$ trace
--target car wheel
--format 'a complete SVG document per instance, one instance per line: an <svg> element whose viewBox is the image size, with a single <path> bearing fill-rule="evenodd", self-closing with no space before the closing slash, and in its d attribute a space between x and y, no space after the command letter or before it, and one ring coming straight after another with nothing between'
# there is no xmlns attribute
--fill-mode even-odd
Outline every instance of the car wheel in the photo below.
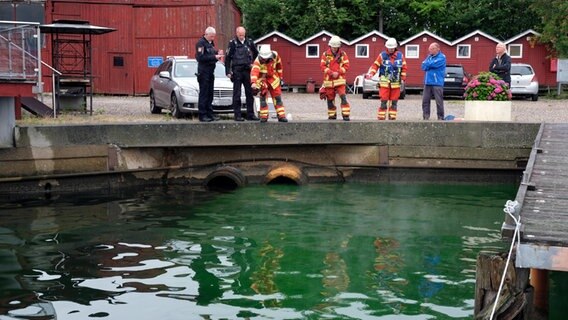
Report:
<svg viewBox="0 0 568 320"><path fill-rule="evenodd" d="M150 93L150 112L153 114L157 114L161 113L161 108L156 105L155 99L153 91L151 92Z"/></svg>
<svg viewBox="0 0 568 320"><path fill-rule="evenodd" d="M371 96L367 93L363 93L362 96L363 99L369 99L369 96Z"/></svg>
<svg viewBox="0 0 568 320"><path fill-rule="evenodd" d="M181 111L179 109L177 98L175 94L172 94L171 99L171 114L174 118L179 119L183 117L183 115Z"/></svg>
<svg viewBox="0 0 568 320"><path fill-rule="evenodd" d="M532 101L538 101L538 94L534 94L533 96L532 94Z"/></svg>

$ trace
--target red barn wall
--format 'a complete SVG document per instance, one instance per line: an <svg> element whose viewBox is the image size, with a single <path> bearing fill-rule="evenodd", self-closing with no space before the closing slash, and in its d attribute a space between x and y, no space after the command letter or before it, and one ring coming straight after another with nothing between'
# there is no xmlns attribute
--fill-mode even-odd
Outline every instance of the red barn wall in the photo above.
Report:
<svg viewBox="0 0 568 320"><path fill-rule="evenodd" d="M512 63L528 63L534 68L540 85L552 86L556 86L556 72L551 72L551 61L550 54L544 45L540 44L536 44L532 48L526 36L507 44L522 44L522 58L512 58Z"/></svg>
<svg viewBox="0 0 568 320"><path fill-rule="evenodd" d="M85 20L93 25L114 28L115 32L92 37L93 83L94 93L136 95L149 93L149 79L156 69L148 67L148 57L163 57L174 55L185 55L195 58L195 44L202 35L207 26L213 26L217 29L216 47L223 49L234 34L234 30L240 23L241 13L233 0L223 0L212 2L208 0L181 1L171 0L156 1L150 0L121 0L117 1L93 0L74 1L70 0L53 0L46 3L46 24L58 19ZM124 66L114 66L113 61L116 56L124 60ZM51 60L50 45L44 54L44 60ZM44 75L51 75L51 71L44 69ZM46 84L52 81L48 78L44 78Z"/></svg>
<svg viewBox="0 0 568 320"><path fill-rule="evenodd" d="M490 39L479 35L475 35L453 45L450 50L451 55L447 55L448 64L460 64L464 66L465 71L473 75L489 70L489 65L495 54L495 47L497 43ZM457 51L458 45L470 45L471 51L470 58L457 58Z"/></svg>
<svg viewBox="0 0 568 320"><path fill-rule="evenodd" d="M362 39L355 44L348 46L344 46L342 47L348 55L350 62L350 68L347 74L347 80L349 84L352 84L357 76L367 72L377 57L384 48L385 39L377 35L373 35ZM356 44L367 44L369 47L369 56L366 58L356 57ZM326 47L327 50L327 44Z"/></svg>

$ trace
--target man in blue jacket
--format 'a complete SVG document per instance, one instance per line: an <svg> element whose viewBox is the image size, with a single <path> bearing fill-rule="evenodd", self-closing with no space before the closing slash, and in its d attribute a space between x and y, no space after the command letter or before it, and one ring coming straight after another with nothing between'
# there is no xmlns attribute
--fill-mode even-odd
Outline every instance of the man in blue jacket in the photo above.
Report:
<svg viewBox="0 0 568 320"><path fill-rule="evenodd" d="M446 70L446 57L440 50L439 44L434 42L429 47L429 54L422 63L421 68L425 73L422 107L423 111L423 119L427 121L430 117L430 104L433 95L436 102L437 110L437 116L438 120L444 120L444 115L443 92L444 81Z"/></svg>

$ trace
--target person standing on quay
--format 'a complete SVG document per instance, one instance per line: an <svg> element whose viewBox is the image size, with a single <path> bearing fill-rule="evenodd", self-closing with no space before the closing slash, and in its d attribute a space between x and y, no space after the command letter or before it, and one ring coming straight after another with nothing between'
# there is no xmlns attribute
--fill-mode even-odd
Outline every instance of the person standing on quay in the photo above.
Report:
<svg viewBox="0 0 568 320"><path fill-rule="evenodd" d="M260 121L263 123L268 121L269 113L267 101L267 97L269 92L275 104L275 108L279 122L288 122L285 112L285 108L281 96L282 95L281 86L283 72L281 59L277 52L271 50L270 45L262 45L257 58L254 62L251 72L251 84L254 95L260 93Z"/></svg>
<svg viewBox="0 0 568 320"><path fill-rule="evenodd" d="M498 75L501 79L507 83L510 88L511 82L510 70L511 68L511 60L510 56L506 52L506 46L502 43L498 43L496 46L496 56L491 62L489 67L489 71Z"/></svg>
<svg viewBox="0 0 568 320"><path fill-rule="evenodd" d="M346 82L345 75L349 67L349 60L345 51L341 50L341 42L339 36L332 36L329 42L329 49L324 52L321 59L320 67L324 75L323 87L325 88L325 99L327 100L328 120L335 120L337 117L337 112L335 104L335 99L337 93L341 100L341 112L344 121L350 121L350 106L346 97Z"/></svg>
<svg viewBox="0 0 568 320"><path fill-rule="evenodd" d="M444 120L444 111L443 90L446 67L446 56L441 52L439 44L434 42L429 47L429 53L425 60L422 63L421 68L425 73L423 95L422 105L423 113L423 119L427 121L430 117L430 107L432 96L433 96L436 102L437 110L437 116L438 120Z"/></svg>
<svg viewBox="0 0 568 320"><path fill-rule="evenodd" d="M252 39L246 37L246 29L240 25L236 30L236 36L229 42L225 60L226 75L230 78L233 83L233 97L234 121L244 121L241 111L241 87L244 87L246 99L247 114L246 117L247 120L257 121L260 119L255 115L254 106L254 99L251 88L250 73L253 62L258 55L258 51Z"/></svg>
<svg viewBox="0 0 568 320"><path fill-rule="evenodd" d="M196 44L196 59L198 62L198 66L197 77L199 85L198 111L199 115L199 120L203 122L210 122L215 120L213 113L212 105L214 90L214 71L216 66L216 62L223 59L223 55L222 52L218 52L215 46L214 41L216 34L216 29L210 26L206 28L206 29L203 37L198 40Z"/></svg>
<svg viewBox="0 0 568 320"><path fill-rule="evenodd" d="M386 50L381 52L374 62L366 76L367 79L371 79L378 71L379 75L379 92L381 103L378 109L377 116L378 120L385 120L388 112L388 120L396 120L397 116L397 104L400 96L401 84L406 78L407 66L403 54L396 49L398 45L395 38L389 38L385 43ZM387 105L390 100L390 106Z"/></svg>

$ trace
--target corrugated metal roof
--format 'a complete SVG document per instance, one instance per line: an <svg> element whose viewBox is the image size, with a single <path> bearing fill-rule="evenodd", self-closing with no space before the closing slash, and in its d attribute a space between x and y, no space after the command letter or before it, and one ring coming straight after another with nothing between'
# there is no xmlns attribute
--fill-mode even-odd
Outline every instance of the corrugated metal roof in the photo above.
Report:
<svg viewBox="0 0 568 320"><path fill-rule="evenodd" d="M51 24L40 25L40 29L42 33L51 33L74 34L85 34L98 35L116 31L116 29L105 27L90 25L87 21L79 20L58 20Z"/></svg>

